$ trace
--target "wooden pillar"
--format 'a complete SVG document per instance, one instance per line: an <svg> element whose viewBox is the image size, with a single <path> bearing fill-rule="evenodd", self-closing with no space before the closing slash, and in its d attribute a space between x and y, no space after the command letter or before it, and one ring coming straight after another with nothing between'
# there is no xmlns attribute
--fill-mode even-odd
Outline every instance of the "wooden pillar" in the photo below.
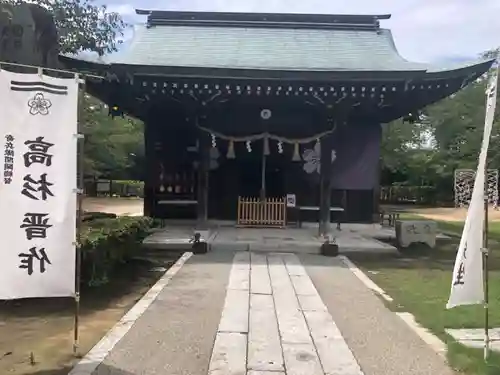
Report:
<svg viewBox="0 0 500 375"><path fill-rule="evenodd" d="M199 227L206 227L208 224L208 197L209 179L210 157L210 153L211 143L209 135L205 131L199 130L199 158L198 179L197 198L198 202L197 207L197 219Z"/></svg>
<svg viewBox="0 0 500 375"><path fill-rule="evenodd" d="M330 217L331 195L332 171L333 173L332 166L333 134L329 134L320 140L321 149L320 158L320 163L321 167L320 172L320 191L319 214L319 236L324 236L328 234L330 230Z"/></svg>
<svg viewBox="0 0 500 375"><path fill-rule="evenodd" d="M379 160L377 164L377 174L373 192L373 204L372 221L375 222L379 221L380 203L381 181L382 165L380 157Z"/></svg>
<svg viewBox="0 0 500 375"><path fill-rule="evenodd" d="M144 128L145 156L145 160L144 191L143 205L144 215L150 217L154 216L155 191L154 176L155 164L156 162L155 157L154 142L152 136L152 127L155 125L149 120L145 121Z"/></svg>

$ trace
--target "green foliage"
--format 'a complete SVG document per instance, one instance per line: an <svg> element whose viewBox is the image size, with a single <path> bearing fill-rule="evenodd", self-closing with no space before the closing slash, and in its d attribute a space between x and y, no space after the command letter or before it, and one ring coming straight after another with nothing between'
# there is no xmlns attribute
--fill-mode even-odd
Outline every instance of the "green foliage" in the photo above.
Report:
<svg viewBox="0 0 500 375"><path fill-rule="evenodd" d="M114 219L97 219L85 223L82 233L81 245L82 257L82 282L90 286L96 286L108 283L110 274L116 267L125 262L138 253L142 239L144 239L154 222L151 218L137 217L121 217Z"/></svg>
<svg viewBox="0 0 500 375"><path fill-rule="evenodd" d="M459 169L476 169L483 134L485 115L485 92L487 80L482 79L471 84L454 95L426 108L424 120L419 124L404 123L400 120L385 125L383 134L382 151L383 185L393 185L398 184L420 186L434 186L438 196L434 198L440 201L451 201L453 197L454 170ZM500 103L497 103L497 108L489 150L489 168L500 169ZM430 135L433 140L432 147L417 147L422 134ZM495 55L497 51L492 51L486 56L491 57Z"/></svg>
<svg viewBox="0 0 500 375"><path fill-rule="evenodd" d="M101 56L108 53L117 51L117 46L123 42L118 38L123 35L123 30L127 27L119 14L114 12L108 12L106 6L99 6L95 4L93 0L2 0L9 4L15 4L27 3L39 5L49 10L54 16L54 20L59 34L60 47L62 53L76 53L82 51L89 51L98 53Z"/></svg>
<svg viewBox="0 0 500 375"><path fill-rule="evenodd" d="M108 107L92 96L84 94L83 109L81 118L82 130L85 135L84 162L84 174L97 177L101 176L109 178L129 178L135 174L135 179L143 176L137 176L140 165L144 159L144 128L142 122L128 118L117 117L113 119L108 114Z"/></svg>

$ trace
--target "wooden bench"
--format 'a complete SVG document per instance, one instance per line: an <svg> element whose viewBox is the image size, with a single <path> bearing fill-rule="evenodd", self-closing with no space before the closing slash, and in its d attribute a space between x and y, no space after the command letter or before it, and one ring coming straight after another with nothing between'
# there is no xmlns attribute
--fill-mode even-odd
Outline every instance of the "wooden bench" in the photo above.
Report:
<svg viewBox="0 0 500 375"><path fill-rule="evenodd" d="M385 221L387 221L389 226L394 226L396 221L400 219L400 212L396 211L381 211L379 215L380 215L380 225L384 226Z"/></svg>
<svg viewBox="0 0 500 375"><path fill-rule="evenodd" d="M176 205L185 206L194 205L198 204L198 201L196 200L161 200L156 203L159 205Z"/></svg>
<svg viewBox="0 0 500 375"><path fill-rule="evenodd" d="M319 215L320 208L317 206L298 206L294 208L297 210L298 214L298 226L302 228L302 224L301 213L304 212L309 212L313 211L318 213ZM330 207L329 212L330 210L330 214L334 212L344 213L344 208L340 207ZM337 229L341 231L341 225L342 215L338 215L337 218Z"/></svg>

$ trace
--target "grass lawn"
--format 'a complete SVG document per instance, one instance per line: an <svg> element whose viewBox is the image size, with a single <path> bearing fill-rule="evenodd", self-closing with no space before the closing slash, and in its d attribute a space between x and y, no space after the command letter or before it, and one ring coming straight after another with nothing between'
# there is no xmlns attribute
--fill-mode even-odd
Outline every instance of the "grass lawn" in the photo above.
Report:
<svg viewBox="0 0 500 375"><path fill-rule="evenodd" d="M439 241L435 249L429 249L424 246L412 246L397 257L374 257L370 259L360 256L352 257L353 261L361 268L383 289L395 300L389 307L394 310L413 313L419 323L431 330L448 344L448 358L453 367L468 374L479 375L500 375L500 353L492 353L488 364L484 363L482 350L467 348L457 343L445 333L445 328L482 328L484 324L484 310L482 306L474 306L460 307L450 310L445 309L450 290L453 266L463 223L449 222L439 222L440 229L446 233L457 235L451 240ZM500 327L500 222L490 224L490 237L491 241L490 252L490 327Z"/></svg>

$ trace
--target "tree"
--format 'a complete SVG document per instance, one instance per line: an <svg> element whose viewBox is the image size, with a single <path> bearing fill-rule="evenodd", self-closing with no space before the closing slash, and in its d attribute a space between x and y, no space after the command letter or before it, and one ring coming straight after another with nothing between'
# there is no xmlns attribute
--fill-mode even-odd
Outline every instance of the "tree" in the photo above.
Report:
<svg viewBox="0 0 500 375"><path fill-rule="evenodd" d="M107 106L88 94L84 96L82 117L83 131L85 135L84 162L84 174L89 175L128 179L138 179L142 176L137 176L137 166L141 164L144 158L144 130L142 122L129 118L114 117L114 119L109 116Z"/></svg>
<svg viewBox="0 0 500 375"><path fill-rule="evenodd" d="M93 0L30 0L29 3L40 6L48 10L53 16L59 35L60 48L62 53L67 53L74 54L83 51L97 52L100 56L105 54L117 51L118 45L123 42L118 38L123 35L123 31L126 25L119 14L114 12L108 12L106 6L98 6L94 4ZM16 5L26 3L22 0L3 0L4 4Z"/></svg>

